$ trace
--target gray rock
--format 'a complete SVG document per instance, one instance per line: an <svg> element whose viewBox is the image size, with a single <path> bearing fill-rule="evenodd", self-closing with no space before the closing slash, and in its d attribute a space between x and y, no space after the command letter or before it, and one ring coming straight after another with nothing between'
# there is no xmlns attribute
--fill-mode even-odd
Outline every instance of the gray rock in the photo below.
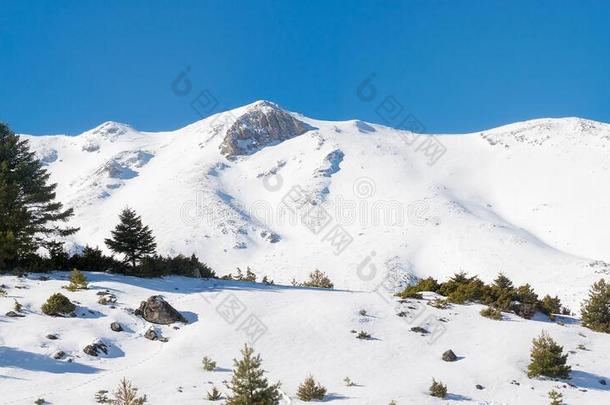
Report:
<svg viewBox="0 0 610 405"><path fill-rule="evenodd" d="M447 362L453 362L457 360L457 356L455 354L451 349L449 349L442 354L442 360L446 361Z"/></svg>
<svg viewBox="0 0 610 405"><path fill-rule="evenodd" d="M607 385L607 383L605 379L600 379L599 382L601 385Z"/></svg>
<svg viewBox="0 0 610 405"><path fill-rule="evenodd" d="M266 146L276 144L304 133L314 128L299 120L273 103L266 101L261 101L250 106L246 112L238 117L229 117L233 122L226 120L221 120L230 124L222 144L220 146L221 153L229 157L240 155L249 155Z"/></svg>
<svg viewBox="0 0 610 405"><path fill-rule="evenodd" d="M144 337L150 340L158 340L159 338L159 337L155 329L151 327L145 332Z"/></svg>
<svg viewBox="0 0 610 405"><path fill-rule="evenodd" d="M142 301L139 308L135 312L135 314L141 316L146 320L152 323L167 325L177 322L187 323L187 320L175 309L160 296L156 295L157 296L152 296L145 301Z"/></svg>
<svg viewBox="0 0 610 405"><path fill-rule="evenodd" d="M5 316L15 318L21 317L25 317L25 315L18 313L14 311L10 311L6 313Z"/></svg>
<svg viewBox="0 0 610 405"><path fill-rule="evenodd" d="M98 341L86 346L83 350L86 354L97 357L97 355L98 357L101 353L106 354L108 353L108 349L107 345L100 341Z"/></svg>
<svg viewBox="0 0 610 405"><path fill-rule="evenodd" d="M52 340L57 340L58 338L59 337L55 334L47 334L46 337L47 339Z"/></svg>
<svg viewBox="0 0 610 405"><path fill-rule="evenodd" d="M413 327L412 326L411 331L418 333L425 334L430 333L425 328L417 326L418 327Z"/></svg>
<svg viewBox="0 0 610 405"><path fill-rule="evenodd" d="M476 383L475 388L479 390L483 390L484 388L482 385L478 384L477 384Z"/></svg>
<svg viewBox="0 0 610 405"><path fill-rule="evenodd" d="M63 351L57 351L53 356L54 359L57 360L63 359L66 355L67 354Z"/></svg>
<svg viewBox="0 0 610 405"><path fill-rule="evenodd" d="M123 328L121 324L117 322L112 322L110 326L111 330L115 332L119 332L123 331Z"/></svg>

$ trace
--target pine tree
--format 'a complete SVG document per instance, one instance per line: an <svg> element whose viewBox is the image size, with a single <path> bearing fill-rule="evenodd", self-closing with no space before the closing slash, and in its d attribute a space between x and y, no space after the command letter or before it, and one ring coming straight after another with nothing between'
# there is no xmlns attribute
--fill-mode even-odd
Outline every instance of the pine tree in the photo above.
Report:
<svg viewBox="0 0 610 405"><path fill-rule="evenodd" d="M563 395L555 390L551 390L548 394L549 399L551 400L550 405L562 405L563 403Z"/></svg>
<svg viewBox="0 0 610 405"><path fill-rule="evenodd" d="M139 397L137 392L137 388L133 387L131 382L124 378L123 378L114 394L114 398L110 400L110 403L114 405L142 405L147 402L146 395Z"/></svg>
<svg viewBox="0 0 610 405"><path fill-rule="evenodd" d="M50 176L36 157L34 153L30 151L28 142L11 131L7 125L0 123L0 270L4 267L12 267L20 260L35 252L40 247L46 248L48 243L55 237L62 237L70 235L76 232L78 228L62 227L61 223L67 221L73 214L72 209L64 210L62 204L55 201L56 195L55 191L56 185L48 182Z"/></svg>
<svg viewBox="0 0 610 405"><path fill-rule="evenodd" d="M563 347L558 345L545 330L538 338L533 339L533 346L531 350L531 361L528 367L528 378L539 376L543 376L555 378L569 378L569 374L571 370L570 366L566 365L568 355L563 353Z"/></svg>
<svg viewBox="0 0 610 405"><path fill-rule="evenodd" d="M602 278L592 286L589 293L589 297L583 304L581 310L582 325L596 331L610 333L610 285Z"/></svg>
<svg viewBox="0 0 610 405"><path fill-rule="evenodd" d="M298 388L297 395L298 398L303 401L318 401L323 400L325 395L326 395L327 389L314 380L313 376L308 376L305 380Z"/></svg>
<svg viewBox="0 0 610 405"><path fill-rule="evenodd" d="M227 405L272 405L277 403L280 399L279 390L280 383L269 385L268 380L263 377L264 371L261 367L262 360L259 355L254 356L254 350L246 344L241 351L243 358L240 360L234 359L234 367L232 379L228 387L232 391L232 395L227 400Z"/></svg>
<svg viewBox="0 0 610 405"><path fill-rule="evenodd" d="M143 225L141 217L136 214L135 211L129 208L125 208L119 216L120 222L111 233L112 239L105 239L105 243L113 252L125 255L125 263L129 263L134 269L139 261L144 258L154 254L156 250L156 243L152 232L148 226Z"/></svg>

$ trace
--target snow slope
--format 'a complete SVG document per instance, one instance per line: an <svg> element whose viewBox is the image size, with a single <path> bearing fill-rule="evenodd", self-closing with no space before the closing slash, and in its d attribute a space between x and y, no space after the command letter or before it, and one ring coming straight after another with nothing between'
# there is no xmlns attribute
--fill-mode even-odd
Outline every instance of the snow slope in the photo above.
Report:
<svg viewBox="0 0 610 405"><path fill-rule="evenodd" d="M74 223L82 228L73 240L76 249L86 244L104 247L103 240L115 225L119 211L127 205L136 209L155 232L161 253L195 253L222 275L250 265L257 273L287 284L293 278L302 279L316 267L329 274L338 287L372 291L389 273L405 280L431 275L442 279L461 269L489 281L501 270L518 284L530 282L539 293L557 294L571 307L576 309L591 283L609 272L610 217L608 211L610 198L610 125L576 118L534 120L467 135L421 135L357 121L332 122L316 120L284 111L271 102L261 101L204 119L172 132L146 133L112 121L77 136L28 137L58 184L58 197L76 212ZM310 202L304 205L294 201L295 194Z"/></svg>
<svg viewBox="0 0 610 405"><path fill-rule="evenodd" d="M506 314L501 322L479 316L480 305L456 306L443 310L425 305L426 299L400 302L384 289L368 292L320 290L239 282L179 278L143 279L87 272L91 282L89 290L72 292L60 289L67 284L68 273L53 273L49 281L40 281L36 275L26 279L0 275L0 284L6 284L8 296L0 299L0 314L10 310L15 298L25 305L25 318L0 318L0 405L31 404L40 397L55 405L95 404L93 397L98 390L113 390L123 376L128 377L153 404L203 404L205 394L214 385L226 394L223 382L230 379L233 360L245 342L250 342L261 355L270 380L282 382L283 404L302 403L294 396L298 386L309 373L328 388L327 402L345 404L386 405L393 399L399 404L467 403L493 405L506 404L549 404L546 393L552 389L560 391L568 404L608 404L610 385L601 384L600 379L610 379L610 338L583 328L571 317L559 317L560 324L541 319L527 320ZM531 342L545 328L564 348L573 371L570 381L533 380L526 377ZM164 326L157 328L170 340L165 343L144 339L143 334L150 325L129 311L152 294L161 294L189 320L188 325ZM76 318L54 318L41 314L40 306L48 296L60 290L79 305ZM91 357L82 352L83 347L98 338L111 346L107 356ZM434 399L426 393L433 377L447 384L449 395L445 400ZM96 293L107 289L119 299L115 308L98 304ZM218 370L205 372L200 365L203 355L218 361ZM459 358L455 363L441 361L441 353L451 348ZM373 336L371 340L357 340L351 330L366 330ZM112 321L121 322L125 332L112 332L109 326ZM424 336L409 330L421 325L432 333ZM228 315L225 309L228 302L237 303L239 310ZM254 316L262 333L245 326ZM59 349L67 354L61 361L52 358ZM349 388L342 382L347 376L357 385ZM48 340L45 335L56 333L58 340ZM361 309L368 311L364 317L358 313ZM396 316L404 311L407 317Z"/></svg>

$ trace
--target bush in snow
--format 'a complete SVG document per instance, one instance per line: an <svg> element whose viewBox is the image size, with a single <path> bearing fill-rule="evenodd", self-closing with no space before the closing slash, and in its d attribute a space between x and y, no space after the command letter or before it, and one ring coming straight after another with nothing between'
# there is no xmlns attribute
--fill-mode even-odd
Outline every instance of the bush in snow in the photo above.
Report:
<svg viewBox="0 0 610 405"><path fill-rule="evenodd" d="M309 279L305 282L301 284L306 287L325 288L331 289L335 286L333 284L326 274L317 269L311 273L310 272Z"/></svg>
<svg viewBox="0 0 610 405"><path fill-rule="evenodd" d="M211 390L212 391L207 392L207 400L212 401L216 401L221 399L221 394L219 390L214 386L213 386Z"/></svg>
<svg viewBox="0 0 610 405"><path fill-rule="evenodd" d="M204 356L202 360L202 365L205 371L212 371L216 368L217 364L217 363L208 357L206 356Z"/></svg>
<svg viewBox="0 0 610 405"><path fill-rule="evenodd" d="M117 389L113 395L113 399L110 400L110 404L115 405L142 405L147 402L146 394L142 397L138 396L138 389L132 386L132 383L125 378L123 378L120 383Z"/></svg>
<svg viewBox="0 0 610 405"><path fill-rule="evenodd" d="M371 337L371 335L365 331L363 330L361 330L356 336L356 338L364 340L370 339Z"/></svg>
<svg viewBox="0 0 610 405"><path fill-rule="evenodd" d="M88 281L85 275L76 268L71 271L70 277L70 284L66 288L71 291L75 291L79 289L87 289L88 285Z"/></svg>
<svg viewBox="0 0 610 405"><path fill-rule="evenodd" d="M550 405L562 405L563 403L563 395L560 393L554 390L553 390L548 393L549 400L550 399L551 400Z"/></svg>
<svg viewBox="0 0 610 405"><path fill-rule="evenodd" d="M23 309L23 305L20 303L15 299L14 301L14 305L13 310L18 313L21 313Z"/></svg>
<svg viewBox="0 0 610 405"><path fill-rule="evenodd" d="M244 281L255 282L256 280L256 274L249 268L251 267L247 267L247 268L245 276L242 271L238 266L237 269L237 273L234 279L238 281Z"/></svg>
<svg viewBox="0 0 610 405"><path fill-rule="evenodd" d="M429 302L426 304L435 308L441 309L445 309L449 308L450 304L447 299L435 299Z"/></svg>
<svg viewBox="0 0 610 405"><path fill-rule="evenodd" d="M280 383L269 385L267 378L264 377L264 371L261 367L262 361L259 355L254 356L254 350L246 344L241 351L242 355L242 360L234 359L234 366L233 375L231 381L227 386L232 392L231 396L227 399L226 405L263 404L273 404L280 400L280 396L279 389Z"/></svg>
<svg viewBox="0 0 610 405"><path fill-rule="evenodd" d="M402 298L408 298L421 299L422 297L420 293L424 291L437 292L440 286L438 282L433 277L429 277L425 279L420 279L415 285L408 286L401 292L397 295Z"/></svg>
<svg viewBox="0 0 610 405"><path fill-rule="evenodd" d="M100 390L95 394L94 398L97 404L98 403L109 403L110 401L107 394L108 394L108 391L106 390Z"/></svg>
<svg viewBox="0 0 610 405"><path fill-rule="evenodd" d="M69 314L74 311L76 307L67 297L60 293L56 293L49 297L46 302L42 305L41 309L43 313L47 315L54 316L64 316Z"/></svg>
<svg viewBox="0 0 610 405"><path fill-rule="evenodd" d="M156 277L174 274L188 277L205 278L211 278L215 277L214 271L204 263L200 262L198 258L194 255L187 257L182 255L178 255L174 257L169 256L165 257L154 255L148 257L142 258L140 264L136 266L136 275L147 277Z"/></svg>
<svg viewBox="0 0 610 405"><path fill-rule="evenodd" d="M305 401L316 401L323 400L325 395L326 395L327 389L314 380L313 376L308 376L305 380L298 388L297 392L297 396L300 400Z"/></svg>
<svg viewBox="0 0 610 405"><path fill-rule="evenodd" d="M487 317L487 318L496 320L500 320L502 319L502 315L500 310L492 307L488 307L486 308L481 310L480 313L483 317Z"/></svg>
<svg viewBox="0 0 610 405"><path fill-rule="evenodd" d="M445 385L440 382L438 382L433 378L432 384L429 388L429 392L431 396L441 398L445 398L447 394L447 389L446 385Z"/></svg>
<svg viewBox="0 0 610 405"><path fill-rule="evenodd" d="M584 301L581 310L582 325L586 327L599 332L610 333L610 285L604 279L600 279L598 282L594 283L590 290L588 299Z"/></svg>
<svg viewBox="0 0 610 405"><path fill-rule="evenodd" d="M543 299L539 301L539 308L541 312L553 319L554 314L561 314L561 301L557 296L553 297L547 294Z"/></svg>
<svg viewBox="0 0 610 405"><path fill-rule="evenodd" d="M539 376L543 376L555 378L568 378L571 370L570 366L566 365L568 355L563 353L563 347L558 345L544 330L538 338L533 339L533 345L530 353L531 361L528 367L528 377L531 378Z"/></svg>
<svg viewBox="0 0 610 405"><path fill-rule="evenodd" d="M6 297L7 293L7 292L4 288L0 288L0 297Z"/></svg>

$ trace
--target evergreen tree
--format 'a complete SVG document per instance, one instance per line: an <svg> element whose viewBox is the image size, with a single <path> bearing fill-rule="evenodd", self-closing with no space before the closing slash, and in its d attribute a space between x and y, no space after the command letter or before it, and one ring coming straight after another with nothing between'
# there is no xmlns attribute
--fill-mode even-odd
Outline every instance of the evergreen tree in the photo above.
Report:
<svg viewBox="0 0 610 405"><path fill-rule="evenodd" d="M62 204L55 201L56 195L55 190L56 184L48 183L49 175L40 162L30 150L28 142L11 131L7 125L0 123L0 269L5 266L12 267L20 260L33 253L40 247L46 248L53 237L60 237L67 236L76 232L78 228L62 227L61 223L67 221L73 214L71 209L63 210Z"/></svg>
<svg viewBox="0 0 610 405"><path fill-rule="evenodd" d="M114 394L114 398L109 402L113 405L142 405L146 403L147 399L146 395L140 397L137 392L138 390L137 388L133 387L132 383L125 378L123 378Z"/></svg>
<svg viewBox="0 0 610 405"><path fill-rule="evenodd" d="M545 376L555 378L569 378L569 374L571 370L570 366L566 365L568 355L563 353L563 347L558 345L545 330L541 335L537 338L533 339L533 346L531 350L531 361L528 367L528 377Z"/></svg>
<svg viewBox="0 0 610 405"><path fill-rule="evenodd" d="M308 402L309 401L319 401L323 400L327 392L327 389L314 380L313 376L308 376L302 384L298 387L297 396L300 400Z"/></svg>
<svg viewBox="0 0 610 405"><path fill-rule="evenodd" d="M589 294L589 298L585 300L582 306L581 311L582 325L596 331L610 333L610 285L602 278L591 287Z"/></svg>
<svg viewBox="0 0 610 405"><path fill-rule="evenodd" d="M152 232L148 226L143 225L141 217L136 214L135 211L129 208L125 208L119 216L120 222L112 232L112 239L105 239L105 243L109 249L116 253L123 254L125 263L129 263L134 269L138 262L142 259L155 253L156 247L156 243Z"/></svg>
<svg viewBox="0 0 610 405"><path fill-rule="evenodd" d="M241 351L243 358L240 360L234 359L234 367L232 379L228 387L232 391L232 395L227 400L227 405L272 405L277 403L280 399L280 395L278 390L280 383L269 385L268 380L263 377L264 371L261 367L262 360L259 355L254 356L254 350L246 344Z"/></svg>

